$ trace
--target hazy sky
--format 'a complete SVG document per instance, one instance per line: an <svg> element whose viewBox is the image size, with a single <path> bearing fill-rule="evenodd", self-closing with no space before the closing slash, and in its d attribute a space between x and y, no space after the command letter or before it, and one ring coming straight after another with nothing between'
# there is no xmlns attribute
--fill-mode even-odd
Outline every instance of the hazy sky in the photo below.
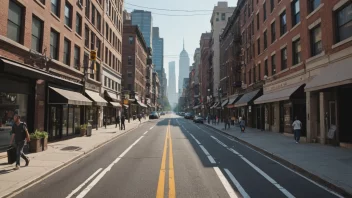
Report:
<svg viewBox="0 0 352 198"><path fill-rule="evenodd" d="M175 1L167 0L126 0L124 5L126 10L130 12L134 9L138 9L150 11L153 13L153 27L160 27L160 36L164 38L164 67L168 76L168 62L172 61L176 61L176 79L178 79L178 63L179 55L182 50L182 45L183 37L185 40L185 48L189 55L191 64L193 63L193 55L195 50L199 45L200 37L203 32L210 31L210 20L213 8L217 4L218 0L179 0ZM195 12L167 11L136 7L138 6L161 9L182 10L207 10L209 11ZM205 15L193 16L169 16L159 15L157 14L178 15L188 15L203 14ZM229 0L229 6L234 6L237 4L237 0ZM178 85L176 81L176 86L178 91Z"/></svg>

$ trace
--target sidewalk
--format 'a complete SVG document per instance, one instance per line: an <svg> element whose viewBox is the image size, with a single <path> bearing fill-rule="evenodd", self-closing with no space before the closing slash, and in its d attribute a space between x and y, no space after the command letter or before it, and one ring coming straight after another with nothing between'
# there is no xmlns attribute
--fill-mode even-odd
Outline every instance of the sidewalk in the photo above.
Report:
<svg viewBox="0 0 352 198"><path fill-rule="evenodd" d="M113 140L117 137L139 126L139 120L131 121L130 123L126 122L126 130L121 131L114 127L116 125L110 125L106 128L101 128L92 131L92 136L90 137L82 136L84 137L75 137L70 139L54 142L48 144L48 149L45 151L37 153L33 153L26 155L31 159L29 167L22 167L20 170L14 171L14 164L11 165L7 164L7 157L0 160L0 198L7 195L18 189L28 185L53 172L63 166L89 152L96 148L101 146L106 143ZM148 119L142 119L142 123L150 120ZM21 165L23 166L24 162L21 158ZM73 147L77 147L72 150L70 149Z"/></svg>
<svg viewBox="0 0 352 198"><path fill-rule="evenodd" d="M239 127L233 126L228 130L224 131L224 124L222 123L218 125L212 125L205 122L205 125L219 130L234 137L241 142L242 142L257 150L266 154L278 161L310 178L315 181L322 183L339 192L340 188L352 195L352 149L341 148L327 145L308 143L304 143L296 144L293 137L289 137L279 133L258 130L251 128L246 128L246 133L241 133Z"/></svg>

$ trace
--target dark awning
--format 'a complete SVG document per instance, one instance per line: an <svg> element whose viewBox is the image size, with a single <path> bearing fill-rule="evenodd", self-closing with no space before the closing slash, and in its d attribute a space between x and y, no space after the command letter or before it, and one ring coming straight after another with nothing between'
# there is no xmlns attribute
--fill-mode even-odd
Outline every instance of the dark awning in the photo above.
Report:
<svg viewBox="0 0 352 198"><path fill-rule="evenodd" d="M63 89L51 87L49 87L49 104L62 104L81 105L92 105L92 101L87 98L82 94L78 92L71 91Z"/></svg>
<svg viewBox="0 0 352 198"><path fill-rule="evenodd" d="M142 107L147 108L147 106L141 102L137 100L138 105L140 105Z"/></svg>
<svg viewBox="0 0 352 198"><path fill-rule="evenodd" d="M121 107L121 104L117 102L110 102L111 105L115 107Z"/></svg>
<svg viewBox="0 0 352 198"><path fill-rule="evenodd" d="M245 94L236 102L234 106L236 107L240 107L248 105L248 103L249 103L255 99L255 97L257 97L261 91L261 89L259 89Z"/></svg>
<svg viewBox="0 0 352 198"><path fill-rule="evenodd" d="M211 107L209 108L211 109L216 108L218 106L219 102L217 102Z"/></svg>
<svg viewBox="0 0 352 198"><path fill-rule="evenodd" d="M111 99L116 102L118 101L118 99L116 93L112 93L105 90L106 95Z"/></svg>
<svg viewBox="0 0 352 198"><path fill-rule="evenodd" d="M86 90L85 92L91 100L99 106L107 106L107 102L108 103L105 99L100 96L98 92L97 92Z"/></svg>
<svg viewBox="0 0 352 198"><path fill-rule="evenodd" d="M259 104L275 102L279 101L288 100L289 100L291 95L299 88L304 84L302 83L299 84L293 87L289 88L288 88L270 93L265 94L260 97L254 101L255 104Z"/></svg>
<svg viewBox="0 0 352 198"><path fill-rule="evenodd" d="M230 100L227 99L223 100L223 101L221 105L221 107L225 107L228 103L229 101Z"/></svg>

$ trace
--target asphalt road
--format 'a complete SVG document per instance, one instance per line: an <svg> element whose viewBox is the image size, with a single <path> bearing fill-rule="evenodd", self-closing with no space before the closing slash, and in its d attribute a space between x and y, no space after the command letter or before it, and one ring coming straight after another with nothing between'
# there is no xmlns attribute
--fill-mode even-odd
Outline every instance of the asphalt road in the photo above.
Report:
<svg viewBox="0 0 352 198"><path fill-rule="evenodd" d="M315 197L323 198L328 197L338 197L338 195L308 180L268 158L222 134L201 124L195 124L188 120L174 116L173 118L167 118L151 121L104 146L40 182L16 195L17 198L41 197L45 198L84 197L94 198L127 197L198 197L202 198L211 197Z"/></svg>

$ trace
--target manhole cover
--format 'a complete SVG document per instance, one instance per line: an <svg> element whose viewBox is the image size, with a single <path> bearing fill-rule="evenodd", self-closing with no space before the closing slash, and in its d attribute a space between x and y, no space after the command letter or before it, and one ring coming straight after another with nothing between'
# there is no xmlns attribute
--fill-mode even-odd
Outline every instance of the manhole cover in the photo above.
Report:
<svg viewBox="0 0 352 198"><path fill-rule="evenodd" d="M67 146L69 147L65 147L60 150L67 151L77 151L82 149L82 148L74 146Z"/></svg>

